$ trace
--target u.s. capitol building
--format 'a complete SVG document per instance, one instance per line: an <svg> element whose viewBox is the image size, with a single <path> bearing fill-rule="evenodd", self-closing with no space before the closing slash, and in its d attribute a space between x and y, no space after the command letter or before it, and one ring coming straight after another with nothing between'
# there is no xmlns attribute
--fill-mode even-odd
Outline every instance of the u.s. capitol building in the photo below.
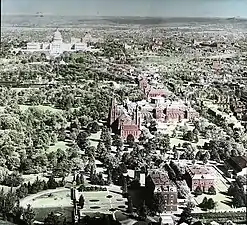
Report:
<svg viewBox="0 0 247 225"><path fill-rule="evenodd" d="M52 40L49 42L28 42L26 46L26 48L22 48L21 51L24 52L42 52L47 53L54 56L58 56L64 52L83 51L92 51L92 49L88 44L91 40L90 41L91 37L88 33L84 38L71 38L71 39L70 43L65 43L59 30L55 30Z"/></svg>

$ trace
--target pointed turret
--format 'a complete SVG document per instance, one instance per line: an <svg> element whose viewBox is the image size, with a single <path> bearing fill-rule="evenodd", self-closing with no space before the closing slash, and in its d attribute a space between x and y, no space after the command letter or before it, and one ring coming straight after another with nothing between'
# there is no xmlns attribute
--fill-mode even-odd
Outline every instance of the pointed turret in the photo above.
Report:
<svg viewBox="0 0 247 225"><path fill-rule="evenodd" d="M135 114L135 124L137 125L139 121L140 114L139 113L139 107L140 106L136 105Z"/></svg>
<svg viewBox="0 0 247 225"><path fill-rule="evenodd" d="M108 125L109 127L116 121L117 117L117 106L116 99L114 96L111 101L110 109L109 112L108 121Z"/></svg>

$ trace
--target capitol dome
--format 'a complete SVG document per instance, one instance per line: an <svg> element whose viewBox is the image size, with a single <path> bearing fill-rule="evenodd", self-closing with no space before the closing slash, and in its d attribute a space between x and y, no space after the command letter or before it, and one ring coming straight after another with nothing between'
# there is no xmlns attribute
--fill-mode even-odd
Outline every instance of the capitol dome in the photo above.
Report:
<svg viewBox="0 0 247 225"><path fill-rule="evenodd" d="M62 36L60 32L61 31L56 30L53 37L53 41L57 41L62 42Z"/></svg>

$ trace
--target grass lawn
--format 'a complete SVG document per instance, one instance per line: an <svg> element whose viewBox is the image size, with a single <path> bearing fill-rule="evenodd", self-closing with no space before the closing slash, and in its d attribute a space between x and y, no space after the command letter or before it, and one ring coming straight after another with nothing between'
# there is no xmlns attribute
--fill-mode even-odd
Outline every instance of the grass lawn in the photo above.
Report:
<svg viewBox="0 0 247 225"><path fill-rule="evenodd" d="M40 208L35 208L33 209L35 213L35 219L38 221L44 221L44 220L48 215L49 213L54 212L56 215L66 217L67 220L70 221L72 220L72 215L73 207L71 206L69 207L54 207L48 208L50 207Z"/></svg>
<svg viewBox="0 0 247 225"><path fill-rule="evenodd" d="M34 183L36 180L38 176L39 181L40 180L43 180L48 181L48 178L44 177L43 174L44 173L40 173L38 174L32 174L22 175L22 179L23 178L25 183L29 183L27 182Z"/></svg>
<svg viewBox="0 0 247 225"><path fill-rule="evenodd" d="M72 206L72 202L70 196L70 191L68 188L68 190L56 192L51 194L52 195L43 195L34 199L29 203L31 204L33 208L45 208L64 207L68 207Z"/></svg>
<svg viewBox="0 0 247 225"><path fill-rule="evenodd" d="M39 196L38 194L31 195L27 197L29 199L23 199L24 202L21 201L21 206L25 206L24 207L28 204L30 204L36 214L35 217L36 220L43 221L46 216L51 212L53 212L57 214L65 216L69 219L71 218L71 213L73 209L73 206L70 197L70 189L66 189L68 190L55 190L50 195L49 193L45 194L45 193ZM47 190L48 193L50 191L48 190Z"/></svg>
<svg viewBox="0 0 247 225"><path fill-rule="evenodd" d="M232 209L229 203L231 203L231 198L223 193L226 192L227 192L229 186L230 185L226 184L226 181L218 171L214 169L217 180L216 181L216 190L217 194L215 195L208 195L204 194L199 196L195 198L196 202L199 204L201 203L204 197L211 198L216 202L217 202L217 205L216 210L219 211L223 211L230 210Z"/></svg>
<svg viewBox="0 0 247 225"><path fill-rule="evenodd" d="M182 146L184 142L189 142L184 140L183 140L179 138L170 138L171 146L172 148L174 145L178 146L178 144L182 144L180 145ZM193 147L198 146L204 146L205 143L210 141L207 139L205 139L199 138L199 141L197 143L193 142L190 142Z"/></svg>
<svg viewBox="0 0 247 225"><path fill-rule="evenodd" d="M0 108L0 112L4 112L5 108L6 107L2 106Z"/></svg>
<svg viewBox="0 0 247 225"><path fill-rule="evenodd" d="M11 89L17 92L28 90L32 89L33 90L37 89L37 90L40 88L29 88L31 87L25 88L14 88L16 87L12 88Z"/></svg>
<svg viewBox="0 0 247 225"><path fill-rule="evenodd" d="M184 126L184 124L186 121L187 120L183 120L183 121L179 123L180 122L168 123L166 128L163 133L167 134L171 137L173 133L173 131L176 127L177 125L180 126ZM172 148L175 145L181 144L181 146L182 146L184 142L188 142L189 141L182 140L182 132L180 131L176 131L177 137L175 138L170 138L171 146ZM196 143L193 142L191 143L193 147L199 145L199 146L203 146L205 142L207 142L210 140L199 138L199 141ZM194 127L191 123L187 122L188 131L189 130L193 131Z"/></svg>
<svg viewBox="0 0 247 225"><path fill-rule="evenodd" d="M100 140L101 131L99 131L99 132L91 134L88 139L89 139L91 147L92 146L97 147L98 144Z"/></svg>
<svg viewBox="0 0 247 225"><path fill-rule="evenodd" d="M24 183L29 183L27 182L34 183L36 180L37 178L37 176L40 181L44 181L43 180L47 182L49 179L49 177L46 177L45 174L41 173L37 174L32 174L22 175L23 180L24 178ZM66 177L65 180L67 182L72 182L73 178L73 175L70 175ZM60 182L62 178L56 177L55 179L58 183L59 180Z"/></svg>
<svg viewBox="0 0 247 225"><path fill-rule="evenodd" d="M36 107L40 109L45 111L48 110L54 113L62 111L63 110L53 108L53 107L41 105L35 106L21 105L19 105L21 110L24 111L28 109L30 107Z"/></svg>
<svg viewBox="0 0 247 225"><path fill-rule="evenodd" d="M49 149L47 151L48 153L57 151L58 149L65 150L69 147L67 146L65 141L58 141L55 145L49 146Z"/></svg>

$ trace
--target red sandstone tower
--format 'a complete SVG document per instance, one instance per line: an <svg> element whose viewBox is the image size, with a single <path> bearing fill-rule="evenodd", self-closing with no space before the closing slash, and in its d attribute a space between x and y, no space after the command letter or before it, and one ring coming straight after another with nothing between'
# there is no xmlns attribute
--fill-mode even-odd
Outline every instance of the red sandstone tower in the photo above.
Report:
<svg viewBox="0 0 247 225"><path fill-rule="evenodd" d="M118 113L118 110L115 97L111 101L111 102L108 119L108 127L111 128L112 132L116 134L118 134L124 139L126 139L128 135L133 135L134 138L137 139L139 138L141 132L140 131L141 120L140 119L140 112L137 106L132 115L124 114L127 112Z"/></svg>
<svg viewBox="0 0 247 225"><path fill-rule="evenodd" d="M115 97L113 98L112 98L109 112L108 121L108 126L111 127L113 123L117 120L117 106Z"/></svg>

